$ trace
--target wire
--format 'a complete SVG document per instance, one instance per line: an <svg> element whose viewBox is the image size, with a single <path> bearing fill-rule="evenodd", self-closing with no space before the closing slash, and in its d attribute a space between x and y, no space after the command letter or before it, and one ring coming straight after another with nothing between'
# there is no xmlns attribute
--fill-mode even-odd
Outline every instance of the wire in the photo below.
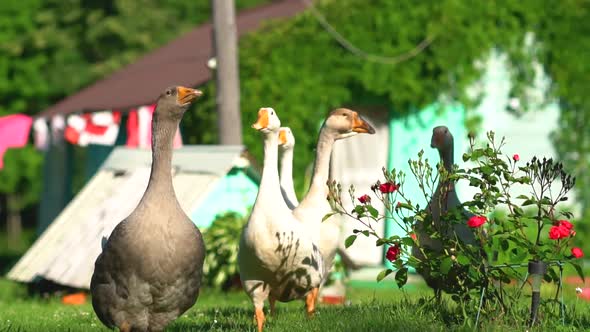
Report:
<svg viewBox="0 0 590 332"><path fill-rule="evenodd" d="M434 41L435 37L433 36L428 36L411 50L407 52L394 57L390 57L372 54L364 51L350 42L337 31L333 26L329 24L325 16L319 12L311 0L300 0L305 4L306 4L310 11L320 24L340 45L353 54L368 61L384 64L393 65L406 61L416 56L429 46Z"/></svg>

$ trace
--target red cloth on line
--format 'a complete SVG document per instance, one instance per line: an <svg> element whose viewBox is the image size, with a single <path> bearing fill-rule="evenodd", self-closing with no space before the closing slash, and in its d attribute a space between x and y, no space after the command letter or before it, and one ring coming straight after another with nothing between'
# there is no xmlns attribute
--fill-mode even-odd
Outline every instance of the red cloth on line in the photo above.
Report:
<svg viewBox="0 0 590 332"><path fill-rule="evenodd" d="M69 116L67 122L68 124L65 130L64 135L65 139L72 144L76 144L82 146L87 146L88 144L105 145L114 145L118 135L121 116L120 112L116 111L103 111L80 115L74 114Z"/></svg>

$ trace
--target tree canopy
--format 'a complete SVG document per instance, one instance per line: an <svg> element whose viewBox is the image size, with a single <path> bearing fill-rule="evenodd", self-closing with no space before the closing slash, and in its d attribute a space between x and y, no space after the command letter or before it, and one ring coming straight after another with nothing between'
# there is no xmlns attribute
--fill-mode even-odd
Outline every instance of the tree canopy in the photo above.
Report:
<svg viewBox="0 0 590 332"><path fill-rule="evenodd" d="M590 60L587 56L590 50L590 0L543 1L484 1L436 0L415 2L379 0L375 1L326 0L313 2L319 17L309 10L293 19L274 22L240 41L241 106L246 145L259 157L262 150L259 137L248 128L260 106L271 106L276 109L284 125L292 128L297 140L294 170L298 186L302 188L302 173L313 159L319 121L333 108L345 105L359 106L365 103L387 105L390 111L401 114L418 110L437 101L461 102L469 110L478 101L467 93L468 87L481 78L484 68L477 65L495 50L507 55L511 77L512 96L520 97L525 106L527 99L526 88L533 84L535 61L539 63L552 80L545 99L559 102L563 110L559 130L555 136L556 147L568 166L574 169L579 178L580 197L586 207L590 201L586 188L590 181L583 171L588 165L590 121L586 118L590 107L590 95L585 92L589 78ZM353 45L372 56L360 56L336 41L319 22L322 18ZM188 132L192 141L216 139L208 131ZM207 111L200 128L214 128L214 113ZM528 45L526 39L534 36L534 45ZM213 103L205 101L206 108L213 109ZM214 90L213 82L204 89Z"/></svg>
<svg viewBox="0 0 590 332"><path fill-rule="evenodd" d="M208 20L210 16L210 0L190 1L171 0L165 2L145 0L103 0L99 1L77 0L22 0L22 1L0 1L0 116L16 113L34 115L57 101L138 58L147 52L177 37L191 28ZM41 155L31 147L20 151L9 151L5 168L0 171L0 178L5 179L0 187L0 193L15 194L26 198L22 204L27 205L38 201L39 192L37 184L41 184ZM240 9L265 2L264 0L237 0L235 5Z"/></svg>

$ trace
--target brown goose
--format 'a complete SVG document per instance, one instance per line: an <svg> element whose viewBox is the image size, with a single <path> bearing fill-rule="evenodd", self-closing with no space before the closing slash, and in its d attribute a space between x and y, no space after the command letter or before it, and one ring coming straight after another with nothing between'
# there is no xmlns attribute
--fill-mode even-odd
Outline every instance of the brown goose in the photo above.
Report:
<svg viewBox="0 0 590 332"><path fill-rule="evenodd" d="M322 284L326 282L340 243L339 235L341 231L339 221L333 218L322 221L325 215L332 211L329 203L326 198L329 193L327 183L330 171L330 160L333 147L337 140L345 139L362 133L367 134L375 134L375 129L355 111L344 108L339 108L332 111L325 120L321 128L317 142L316 155L312 180L307 193L298 206L293 210L293 214L304 226L319 244L319 248L323 258L325 272ZM341 251L341 256L349 260L345 252ZM318 290L313 291L315 297L319 294Z"/></svg>
<svg viewBox="0 0 590 332"><path fill-rule="evenodd" d="M432 215L432 221L435 228L440 229L445 229L441 223L441 216L452 210L461 206L461 202L456 194L454 183L450 182L443 182L439 181L438 185L428 205L429 210ZM431 141L431 147L437 149L440 157L447 172L451 172L454 162L454 141L453 136L446 126L439 126L434 128ZM417 269L425 280L429 287L434 289L436 297L439 298L442 290L453 292L458 287L457 280L452 272L449 275L441 277L435 277L430 274L430 270L426 268ZM473 233L465 223L473 214L461 207L463 218L465 222L454 224L452 228L449 228L441 235L447 238L454 238L455 236L463 243L469 245L479 245ZM416 222L415 227L415 231L421 246L439 253L443 251L442 243L440 240L431 238L426 232L421 222ZM427 259L417 246L412 247L412 255L421 260ZM447 190L442 190L447 186Z"/></svg>
<svg viewBox="0 0 590 332"><path fill-rule="evenodd" d="M182 116L194 100L201 96L201 91L183 87L169 87L160 96L153 116L152 129L152 167L148 186L140 202L133 212L114 229L95 263L95 269L91 281L92 304L99 319L110 328L118 327L122 332L135 331L160 331L194 304L199 293L205 249L200 231L184 213L177 200L172 183L171 168L173 139Z"/></svg>

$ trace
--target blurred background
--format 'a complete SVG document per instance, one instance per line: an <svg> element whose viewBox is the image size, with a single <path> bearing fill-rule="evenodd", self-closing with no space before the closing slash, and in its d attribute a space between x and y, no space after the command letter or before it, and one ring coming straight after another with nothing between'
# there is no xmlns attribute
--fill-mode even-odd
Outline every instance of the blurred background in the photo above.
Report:
<svg viewBox="0 0 590 332"><path fill-rule="evenodd" d="M408 170L407 161L423 149L431 161L439 158L429 144L433 126L447 125L455 137L455 163L468 147L468 134L484 141L487 130L506 137L505 154L518 153L523 163L534 156L558 158L577 179L575 194L567 203L576 214L577 244L590 253L588 216L590 212L590 120L590 2L585 0L466 1L450 0L415 1L307 0L235 0L235 8L210 5L233 1L67 0L0 1L0 179L0 274L28 283L46 280L73 288L86 288L101 238L136 205L149 174L150 120L156 98L165 87L175 84L198 87L206 93L184 116L176 141L175 185L182 206L208 237L208 283L217 287L232 287L235 281L235 259L237 238L257 192L262 153L261 137L249 128L260 107L271 106L295 135L294 182L300 198L309 184L318 130L330 110L343 106L356 110L376 126L377 134L338 142L332 157L332 177L366 192L381 175L382 167ZM384 263L382 248L374 247L374 240L359 241L347 251L354 266L379 267ZM462 183L458 190L464 200L474 193ZM391 224L378 226L385 235L398 232ZM358 225L343 223L342 239Z"/></svg>

